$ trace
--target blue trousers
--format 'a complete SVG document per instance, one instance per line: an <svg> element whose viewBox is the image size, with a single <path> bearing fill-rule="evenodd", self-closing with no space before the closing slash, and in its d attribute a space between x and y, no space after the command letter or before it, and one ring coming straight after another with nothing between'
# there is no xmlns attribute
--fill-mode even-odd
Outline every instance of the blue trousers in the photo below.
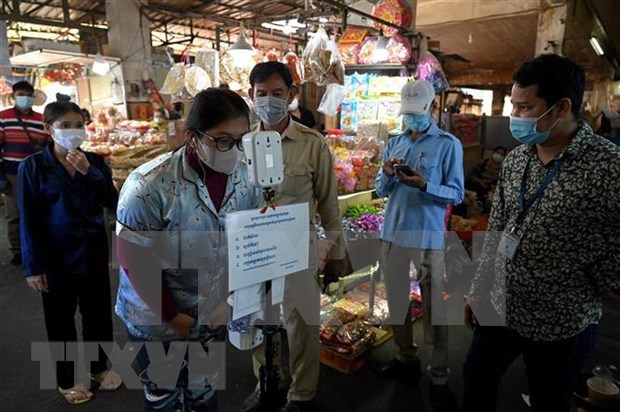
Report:
<svg viewBox="0 0 620 412"><path fill-rule="evenodd" d="M141 372L140 377L144 386L144 412L173 412L177 411L188 412L217 412L217 393L211 386L206 375L200 388L193 388L188 383L189 376L187 365L187 353L184 360L183 366L178 376L176 387L172 388L168 387L164 388L160 387L149 378L147 370L151 362L146 347L143 346L136 357ZM199 340L206 350L208 343L215 340L220 341L225 340L225 327L218 332L214 334L201 333ZM128 332L129 339L134 342L154 343L162 343L164 351L168 353L172 340L162 341L147 340L134 336Z"/></svg>

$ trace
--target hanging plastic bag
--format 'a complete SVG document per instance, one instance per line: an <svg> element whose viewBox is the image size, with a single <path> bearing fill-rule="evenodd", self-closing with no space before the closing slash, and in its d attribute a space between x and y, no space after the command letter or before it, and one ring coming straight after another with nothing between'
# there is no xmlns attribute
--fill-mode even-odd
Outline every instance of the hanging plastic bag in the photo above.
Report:
<svg viewBox="0 0 620 412"><path fill-rule="evenodd" d="M303 66L300 60L296 54L291 51L286 54L283 59L283 63L287 65L293 77L293 82L298 85L304 83L304 75Z"/></svg>
<svg viewBox="0 0 620 412"><path fill-rule="evenodd" d="M317 110L322 113L328 116L336 116L338 112L338 108L340 104L343 100L346 94L346 90L345 86L336 83L332 83L327 85L326 90L322 98L319 106Z"/></svg>
<svg viewBox="0 0 620 412"><path fill-rule="evenodd" d="M306 80L312 82L317 83L318 79L328 71L331 55L331 51L328 47L329 42L329 38L324 28L321 26L308 43L302 54L303 69L306 76Z"/></svg>
<svg viewBox="0 0 620 412"><path fill-rule="evenodd" d="M196 53L195 66L202 68L209 76L211 85L214 87L220 85L220 70L219 55L218 51L213 49L207 48L202 48Z"/></svg>
<svg viewBox="0 0 620 412"><path fill-rule="evenodd" d="M211 87L211 81L206 71L199 67L195 66L191 66L185 70L185 86L190 96L193 97L201 91L210 87Z"/></svg>
<svg viewBox="0 0 620 412"><path fill-rule="evenodd" d="M163 86L160 91L160 93L174 95L178 94L182 91L185 84L185 63L177 63L172 66L165 79Z"/></svg>
<svg viewBox="0 0 620 412"><path fill-rule="evenodd" d="M416 79L428 81L433 85L436 93L439 93L450 88L444 72L439 61L432 53L428 51L427 41L424 37L420 45L420 56L417 69L415 75L414 75Z"/></svg>

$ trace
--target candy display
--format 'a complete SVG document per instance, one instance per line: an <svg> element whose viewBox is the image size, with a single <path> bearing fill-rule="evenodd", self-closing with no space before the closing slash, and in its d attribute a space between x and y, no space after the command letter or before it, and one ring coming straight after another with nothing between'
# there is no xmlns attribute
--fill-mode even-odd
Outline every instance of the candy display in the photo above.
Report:
<svg viewBox="0 0 620 412"><path fill-rule="evenodd" d="M388 54L388 63L397 63L404 64L408 62L412 57L411 46L410 42L406 38L401 35L397 33L390 39L387 46Z"/></svg>
<svg viewBox="0 0 620 412"><path fill-rule="evenodd" d="M348 44L338 43L338 49L342 60L345 65L354 65L358 64L358 58L360 50L360 44Z"/></svg>
<svg viewBox="0 0 620 412"><path fill-rule="evenodd" d="M400 89L411 79L407 77L394 77L355 73L345 77L345 88L347 88L344 101L341 105L341 127L345 130L352 132L357 132L358 136L378 138L383 141L387 141L388 133L396 133L401 130L402 118L399 114L400 106Z"/></svg>
<svg viewBox="0 0 620 412"><path fill-rule="evenodd" d="M112 176L115 186L119 189L132 170L138 166L172 149L168 144L168 137L166 133L162 133L152 128L149 121L127 120L121 119L116 111L111 109L103 110L94 117L95 121L86 127L88 138L81 145L82 149L100 154L106 158L112 170Z"/></svg>
<svg viewBox="0 0 620 412"><path fill-rule="evenodd" d="M407 1L397 0L382 0L375 5L372 14L373 16L401 27L407 27L412 23L413 15L411 8L406 5ZM378 30L383 31L384 35L391 37L398 33L398 29L377 22L373 22L374 27Z"/></svg>
<svg viewBox="0 0 620 412"><path fill-rule="evenodd" d="M382 151L382 146L375 138L356 138L352 136L347 136L341 131L336 132L332 131L327 136L327 140L328 146L332 155L334 171L338 185L339 194L344 194L368 190L374 188L374 182L378 169Z"/></svg>
<svg viewBox="0 0 620 412"><path fill-rule="evenodd" d="M359 44L363 42L366 37L369 33L369 30L364 29L360 29L348 27L344 31L338 42L341 44Z"/></svg>
<svg viewBox="0 0 620 412"><path fill-rule="evenodd" d="M359 64L370 65L374 64L375 62L373 58L374 52L376 48L377 42L377 37L368 37L362 44L359 51L358 60Z"/></svg>

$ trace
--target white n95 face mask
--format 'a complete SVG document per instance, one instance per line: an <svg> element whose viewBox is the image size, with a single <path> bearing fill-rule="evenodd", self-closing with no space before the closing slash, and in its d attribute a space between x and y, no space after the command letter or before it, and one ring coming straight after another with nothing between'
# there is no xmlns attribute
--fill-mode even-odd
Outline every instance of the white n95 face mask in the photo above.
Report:
<svg viewBox="0 0 620 412"><path fill-rule="evenodd" d="M53 128L53 139L57 144L66 149L69 150L78 148L86 138L86 133L85 129L57 129Z"/></svg>
<svg viewBox="0 0 620 412"><path fill-rule="evenodd" d="M196 146L196 153L200 160L213 170L217 172L227 174L229 175L233 173L242 157L242 153L235 144L230 150L223 152L217 150L217 149L209 146L200 141L199 139L195 138Z"/></svg>

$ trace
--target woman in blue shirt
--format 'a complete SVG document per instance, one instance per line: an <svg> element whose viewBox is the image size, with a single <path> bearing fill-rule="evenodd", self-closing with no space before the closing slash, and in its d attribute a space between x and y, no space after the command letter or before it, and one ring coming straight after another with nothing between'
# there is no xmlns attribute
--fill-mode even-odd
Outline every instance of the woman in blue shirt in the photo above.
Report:
<svg viewBox="0 0 620 412"><path fill-rule="evenodd" d="M71 102L61 101L47 105L44 112L44 129L53 139L42 152L32 155L20 164L18 175L19 185L18 202L20 214L24 274L30 287L42 293L43 308L48 339L54 342L77 342L75 312L78 305L82 316L83 338L85 342L112 342L111 296L108 267L108 245L103 208L115 209L118 195L112 181L110 170L99 155L82 151L78 148L86 136L84 126L85 120L80 107ZM74 362L57 362L57 382L59 391L70 404L83 404L93 399L93 393L80 383L74 384ZM115 390L122 384L120 376L108 369L106 353L100 347L98 360L90 363L91 379L99 383L102 390Z"/></svg>

